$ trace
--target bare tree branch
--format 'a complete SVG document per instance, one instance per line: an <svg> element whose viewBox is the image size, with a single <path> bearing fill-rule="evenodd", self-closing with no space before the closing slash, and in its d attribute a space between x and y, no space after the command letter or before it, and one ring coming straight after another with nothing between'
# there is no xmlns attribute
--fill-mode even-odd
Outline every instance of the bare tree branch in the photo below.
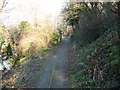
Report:
<svg viewBox="0 0 120 90"><path fill-rule="evenodd" d="M0 14L2 12L4 7L8 4L8 0L1 0L0 3Z"/></svg>

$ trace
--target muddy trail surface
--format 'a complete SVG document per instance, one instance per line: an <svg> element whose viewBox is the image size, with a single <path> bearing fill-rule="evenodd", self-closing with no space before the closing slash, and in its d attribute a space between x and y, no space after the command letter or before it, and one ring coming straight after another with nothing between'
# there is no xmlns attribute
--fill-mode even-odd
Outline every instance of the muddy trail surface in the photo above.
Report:
<svg viewBox="0 0 120 90"><path fill-rule="evenodd" d="M66 75L66 71L67 63L68 62L67 59L68 55L67 54L69 42L68 39L64 39L57 47L55 52L54 55L53 55L48 59L46 60L42 68L42 74L38 80L36 86L36 88L69 88L71 87L70 82L67 77Z"/></svg>

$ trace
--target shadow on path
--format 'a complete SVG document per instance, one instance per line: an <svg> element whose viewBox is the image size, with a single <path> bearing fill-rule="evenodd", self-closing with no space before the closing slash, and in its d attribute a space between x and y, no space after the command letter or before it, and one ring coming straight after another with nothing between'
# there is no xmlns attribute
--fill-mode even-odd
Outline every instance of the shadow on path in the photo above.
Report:
<svg viewBox="0 0 120 90"><path fill-rule="evenodd" d="M46 60L45 64L42 69L43 69L42 72L42 76L41 74L40 79L38 79L36 88L70 88L71 86L70 87L70 82L66 76L65 69L66 69L67 57L68 44L69 45L68 39L64 39L62 43L59 43L61 44L57 46L57 48L56 53L47 60Z"/></svg>

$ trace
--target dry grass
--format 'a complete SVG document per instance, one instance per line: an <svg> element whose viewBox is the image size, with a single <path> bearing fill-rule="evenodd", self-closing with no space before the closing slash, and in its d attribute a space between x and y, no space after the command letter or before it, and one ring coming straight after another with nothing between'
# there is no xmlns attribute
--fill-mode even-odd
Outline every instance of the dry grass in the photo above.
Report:
<svg viewBox="0 0 120 90"><path fill-rule="evenodd" d="M7 43L11 43L12 49L13 51L17 53L16 61L18 57L18 60L19 58L17 65L18 63L18 65L11 69L10 72L6 73L8 74L4 76L3 81L3 86L7 87L8 88L14 88L21 87L21 88L26 86L26 84L32 83L33 79L36 79L40 74L40 69L42 65L45 58L49 56L44 52L40 51L41 49L41 47L48 47L50 45L52 36L51 36L52 34L55 30L56 29L53 25L49 23L49 26L48 24L44 24L43 26L35 28L20 30L17 26L13 27L9 27L4 30L1 34L3 35L4 39ZM43 57L39 54L42 53L45 55ZM36 76L32 78L31 76ZM14 41L14 45L13 43ZM49 53L50 55L50 52Z"/></svg>
<svg viewBox="0 0 120 90"><path fill-rule="evenodd" d="M54 31L49 32L43 31L31 31L31 32L24 34L19 42L19 47L22 48L23 52L25 52L28 47L29 49L30 44L33 44L34 45L34 49L37 50L41 49L39 48L43 46L48 46L50 42L51 38L51 33Z"/></svg>
<svg viewBox="0 0 120 90"><path fill-rule="evenodd" d="M34 53L34 52L38 53L38 51L39 51L41 47L46 47L51 44L52 33L57 29L51 24L53 23L49 23L45 22L47 23L43 22L45 23L43 24L42 25L35 28L20 29L16 27L18 26L8 27L0 34L2 34L4 39L6 42L10 42L12 46L13 49L14 47L14 51L18 53L19 55L23 54L22 55L26 53L29 49L30 50ZM14 46L13 44L14 41Z"/></svg>

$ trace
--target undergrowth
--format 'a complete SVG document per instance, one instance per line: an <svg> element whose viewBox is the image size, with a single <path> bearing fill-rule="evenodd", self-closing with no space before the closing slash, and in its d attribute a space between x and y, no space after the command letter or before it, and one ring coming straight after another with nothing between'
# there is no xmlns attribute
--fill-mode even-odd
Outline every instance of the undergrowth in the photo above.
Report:
<svg viewBox="0 0 120 90"><path fill-rule="evenodd" d="M120 84L119 85L120 77L120 48L119 41L116 37L115 31L112 31L107 34L106 35L105 37L101 37L99 38L95 41L90 44L86 45L82 44L80 45L76 45L73 52L76 52L77 50L77 53L73 53L71 57L76 57L73 62L71 66L70 73L70 78L73 83L73 88L111 88L118 87Z"/></svg>

